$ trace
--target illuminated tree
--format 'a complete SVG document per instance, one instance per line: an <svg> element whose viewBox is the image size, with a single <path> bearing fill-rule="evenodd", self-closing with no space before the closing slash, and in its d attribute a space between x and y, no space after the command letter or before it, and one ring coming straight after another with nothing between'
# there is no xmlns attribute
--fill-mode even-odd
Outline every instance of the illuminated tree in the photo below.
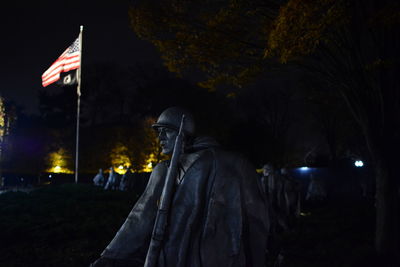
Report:
<svg viewBox="0 0 400 267"><path fill-rule="evenodd" d="M111 152L110 155L111 166L115 168L117 167L116 171L121 174L122 170L127 167L130 167L132 163L131 164L132 161L129 154L130 154L128 148L123 144L118 142L114 147Z"/></svg>
<svg viewBox="0 0 400 267"><path fill-rule="evenodd" d="M4 136L6 132L6 115L5 110L4 101L0 96L0 159L1 157L2 148L3 140Z"/></svg>
<svg viewBox="0 0 400 267"><path fill-rule="evenodd" d="M1 178L1 173L3 170L4 164L3 156L6 146L6 136L9 135L10 131L11 125L16 121L17 117L15 110L13 106L6 102L4 98L0 96L0 176Z"/></svg>
<svg viewBox="0 0 400 267"><path fill-rule="evenodd" d="M131 156L135 164L133 164L132 169L139 172L147 172L151 171L156 164L162 160L167 158L161 154L161 149L159 145L156 132L150 126L155 122L155 118L145 118L141 124L141 127L137 129L136 134L131 137L128 143L131 148Z"/></svg>
<svg viewBox="0 0 400 267"><path fill-rule="evenodd" d="M56 151L50 152L47 158L48 166L47 172L56 173L62 173L71 174L73 173L72 169L73 165L72 161L73 163L72 157L70 152L63 148L60 148Z"/></svg>
<svg viewBox="0 0 400 267"><path fill-rule="evenodd" d="M4 101L1 96L0 99L0 177L1 179L2 165L3 165L2 162L3 146L4 138L6 131L6 116L4 104Z"/></svg>
<svg viewBox="0 0 400 267"><path fill-rule="evenodd" d="M200 1L196 0L188 1L170 0L166 1L138 1L130 10L131 25L138 36L153 43L160 52L166 66L170 71L183 75L190 75L194 72L202 74L203 78L199 84L203 87L213 90L219 85L228 86L231 91L233 85L240 87L252 80L264 70L271 68L271 64L263 60L263 56L268 30L264 25L270 25L279 8L278 3L283 1L253 1L237 0L215 1Z"/></svg>
<svg viewBox="0 0 400 267"><path fill-rule="evenodd" d="M154 118L146 118L139 122L131 125L108 125L104 127L96 128L90 128L84 131L82 139L84 146L81 157L82 163L82 168L87 172L93 172L100 168L106 168L113 167L118 173L122 174L126 171L118 167L130 167L133 172L148 172L161 160L166 158L162 156L157 137L156 132L151 128L151 124L154 123Z"/></svg>
<svg viewBox="0 0 400 267"><path fill-rule="evenodd" d="M399 230L398 197L399 175L396 156L400 148L400 92L400 86L398 75L400 69L399 58L399 43L400 5L394 1L369 1L327 0L319 1L291 0L282 8L268 39L266 57L277 57L282 62L296 62L311 72L313 78L320 81L322 86L339 92L345 101L349 110L362 130L376 173L376 250L387 261L394 260L399 250Z"/></svg>

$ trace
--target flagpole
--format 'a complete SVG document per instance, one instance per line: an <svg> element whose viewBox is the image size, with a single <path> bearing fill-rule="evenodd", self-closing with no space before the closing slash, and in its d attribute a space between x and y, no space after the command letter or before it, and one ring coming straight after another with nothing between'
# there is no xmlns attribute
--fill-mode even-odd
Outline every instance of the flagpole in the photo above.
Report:
<svg viewBox="0 0 400 267"><path fill-rule="evenodd" d="M77 77L78 81L77 88L77 110L76 131L76 143L75 164L75 183L78 183L78 173L79 167L78 169L79 155L79 131L80 111L80 106L81 86L81 82L82 62L82 41L83 27L81 24L80 28L79 41L80 60L80 64L78 69L77 70Z"/></svg>

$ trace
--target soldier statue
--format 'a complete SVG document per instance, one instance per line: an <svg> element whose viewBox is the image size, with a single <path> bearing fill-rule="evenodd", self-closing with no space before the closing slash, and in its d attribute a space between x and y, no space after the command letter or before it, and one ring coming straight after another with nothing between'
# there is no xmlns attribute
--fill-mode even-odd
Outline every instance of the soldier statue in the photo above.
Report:
<svg viewBox="0 0 400 267"><path fill-rule="evenodd" d="M132 174L131 169L132 168L128 167L126 168L126 172L122 175L121 180L119 184L119 190L122 191L127 191L129 188L129 184L131 184Z"/></svg>
<svg viewBox="0 0 400 267"><path fill-rule="evenodd" d="M195 137L195 121L188 111L178 107L171 107L162 112L153 127L157 132L163 154L172 155L171 160L161 162L155 166L144 192L133 208L125 222L101 255L91 266L95 267L126 266L142 266L201 267L243 266L264 267L266 260L265 256L269 226L267 205L265 196L262 192L260 181L254 167L240 155L222 150L218 144L211 137ZM171 202L163 229L164 236L155 235L154 224L158 225L159 215L162 211L165 184L172 180L173 188ZM161 246L158 255L150 255L152 244L157 241ZM170 170L175 166L177 161L177 176L170 180ZM147 264L150 257L157 259L155 264ZM182 149L178 145L182 131L183 136ZM181 153L176 162L175 153ZM181 119L184 114L184 124Z"/></svg>
<svg viewBox="0 0 400 267"><path fill-rule="evenodd" d="M301 209L301 188L300 183L291 176L286 168L282 168L280 175L282 179L284 187L283 186L284 200L284 208L286 220L289 226L293 226L293 225L300 215Z"/></svg>
<svg viewBox="0 0 400 267"><path fill-rule="evenodd" d="M104 183L105 179L103 175L103 171L100 167L99 171L93 179L93 182L95 186L102 186L100 187L104 186Z"/></svg>
<svg viewBox="0 0 400 267"><path fill-rule="evenodd" d="M109 170L110 170L108 178L106 183L105 184L104 189L107 190L113 190L115 186L116 182L117 176L115 172L113 167L110 167Z"/></svg>

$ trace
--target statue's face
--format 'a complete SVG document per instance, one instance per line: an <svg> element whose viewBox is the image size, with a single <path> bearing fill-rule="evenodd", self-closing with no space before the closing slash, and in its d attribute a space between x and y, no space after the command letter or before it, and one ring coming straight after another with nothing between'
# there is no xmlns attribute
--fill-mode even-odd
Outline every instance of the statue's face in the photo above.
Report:
<svg viewBox="0 0 400 267"><path fill-rule="evenodd" d="M163 154L172 154L174 148L175 142L175 140L178 134L178 131L175 130L170 128L164 127L158 127L157 130L159 134L158 137L162 151Z"/></svg>

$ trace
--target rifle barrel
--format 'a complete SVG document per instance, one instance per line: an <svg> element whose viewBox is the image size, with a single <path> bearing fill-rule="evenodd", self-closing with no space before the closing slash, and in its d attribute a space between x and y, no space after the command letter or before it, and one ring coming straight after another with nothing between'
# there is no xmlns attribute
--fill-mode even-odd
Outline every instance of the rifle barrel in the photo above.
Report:
<svg viewBox="0 0 400 267"><path fill-rule="evenodd" d="M165 234L165 230L167 225L169 210L172 200L174 183L177 176L179 159L182 150L183 144L183 127L184 123L185 115L182 115L181 123L178 134L175 140L175 144L166 177L160 201L159 208L157 212L155 223L153 229L152 236L146 258L145 262L144 267L157 267L158 259Z"/></svg>

